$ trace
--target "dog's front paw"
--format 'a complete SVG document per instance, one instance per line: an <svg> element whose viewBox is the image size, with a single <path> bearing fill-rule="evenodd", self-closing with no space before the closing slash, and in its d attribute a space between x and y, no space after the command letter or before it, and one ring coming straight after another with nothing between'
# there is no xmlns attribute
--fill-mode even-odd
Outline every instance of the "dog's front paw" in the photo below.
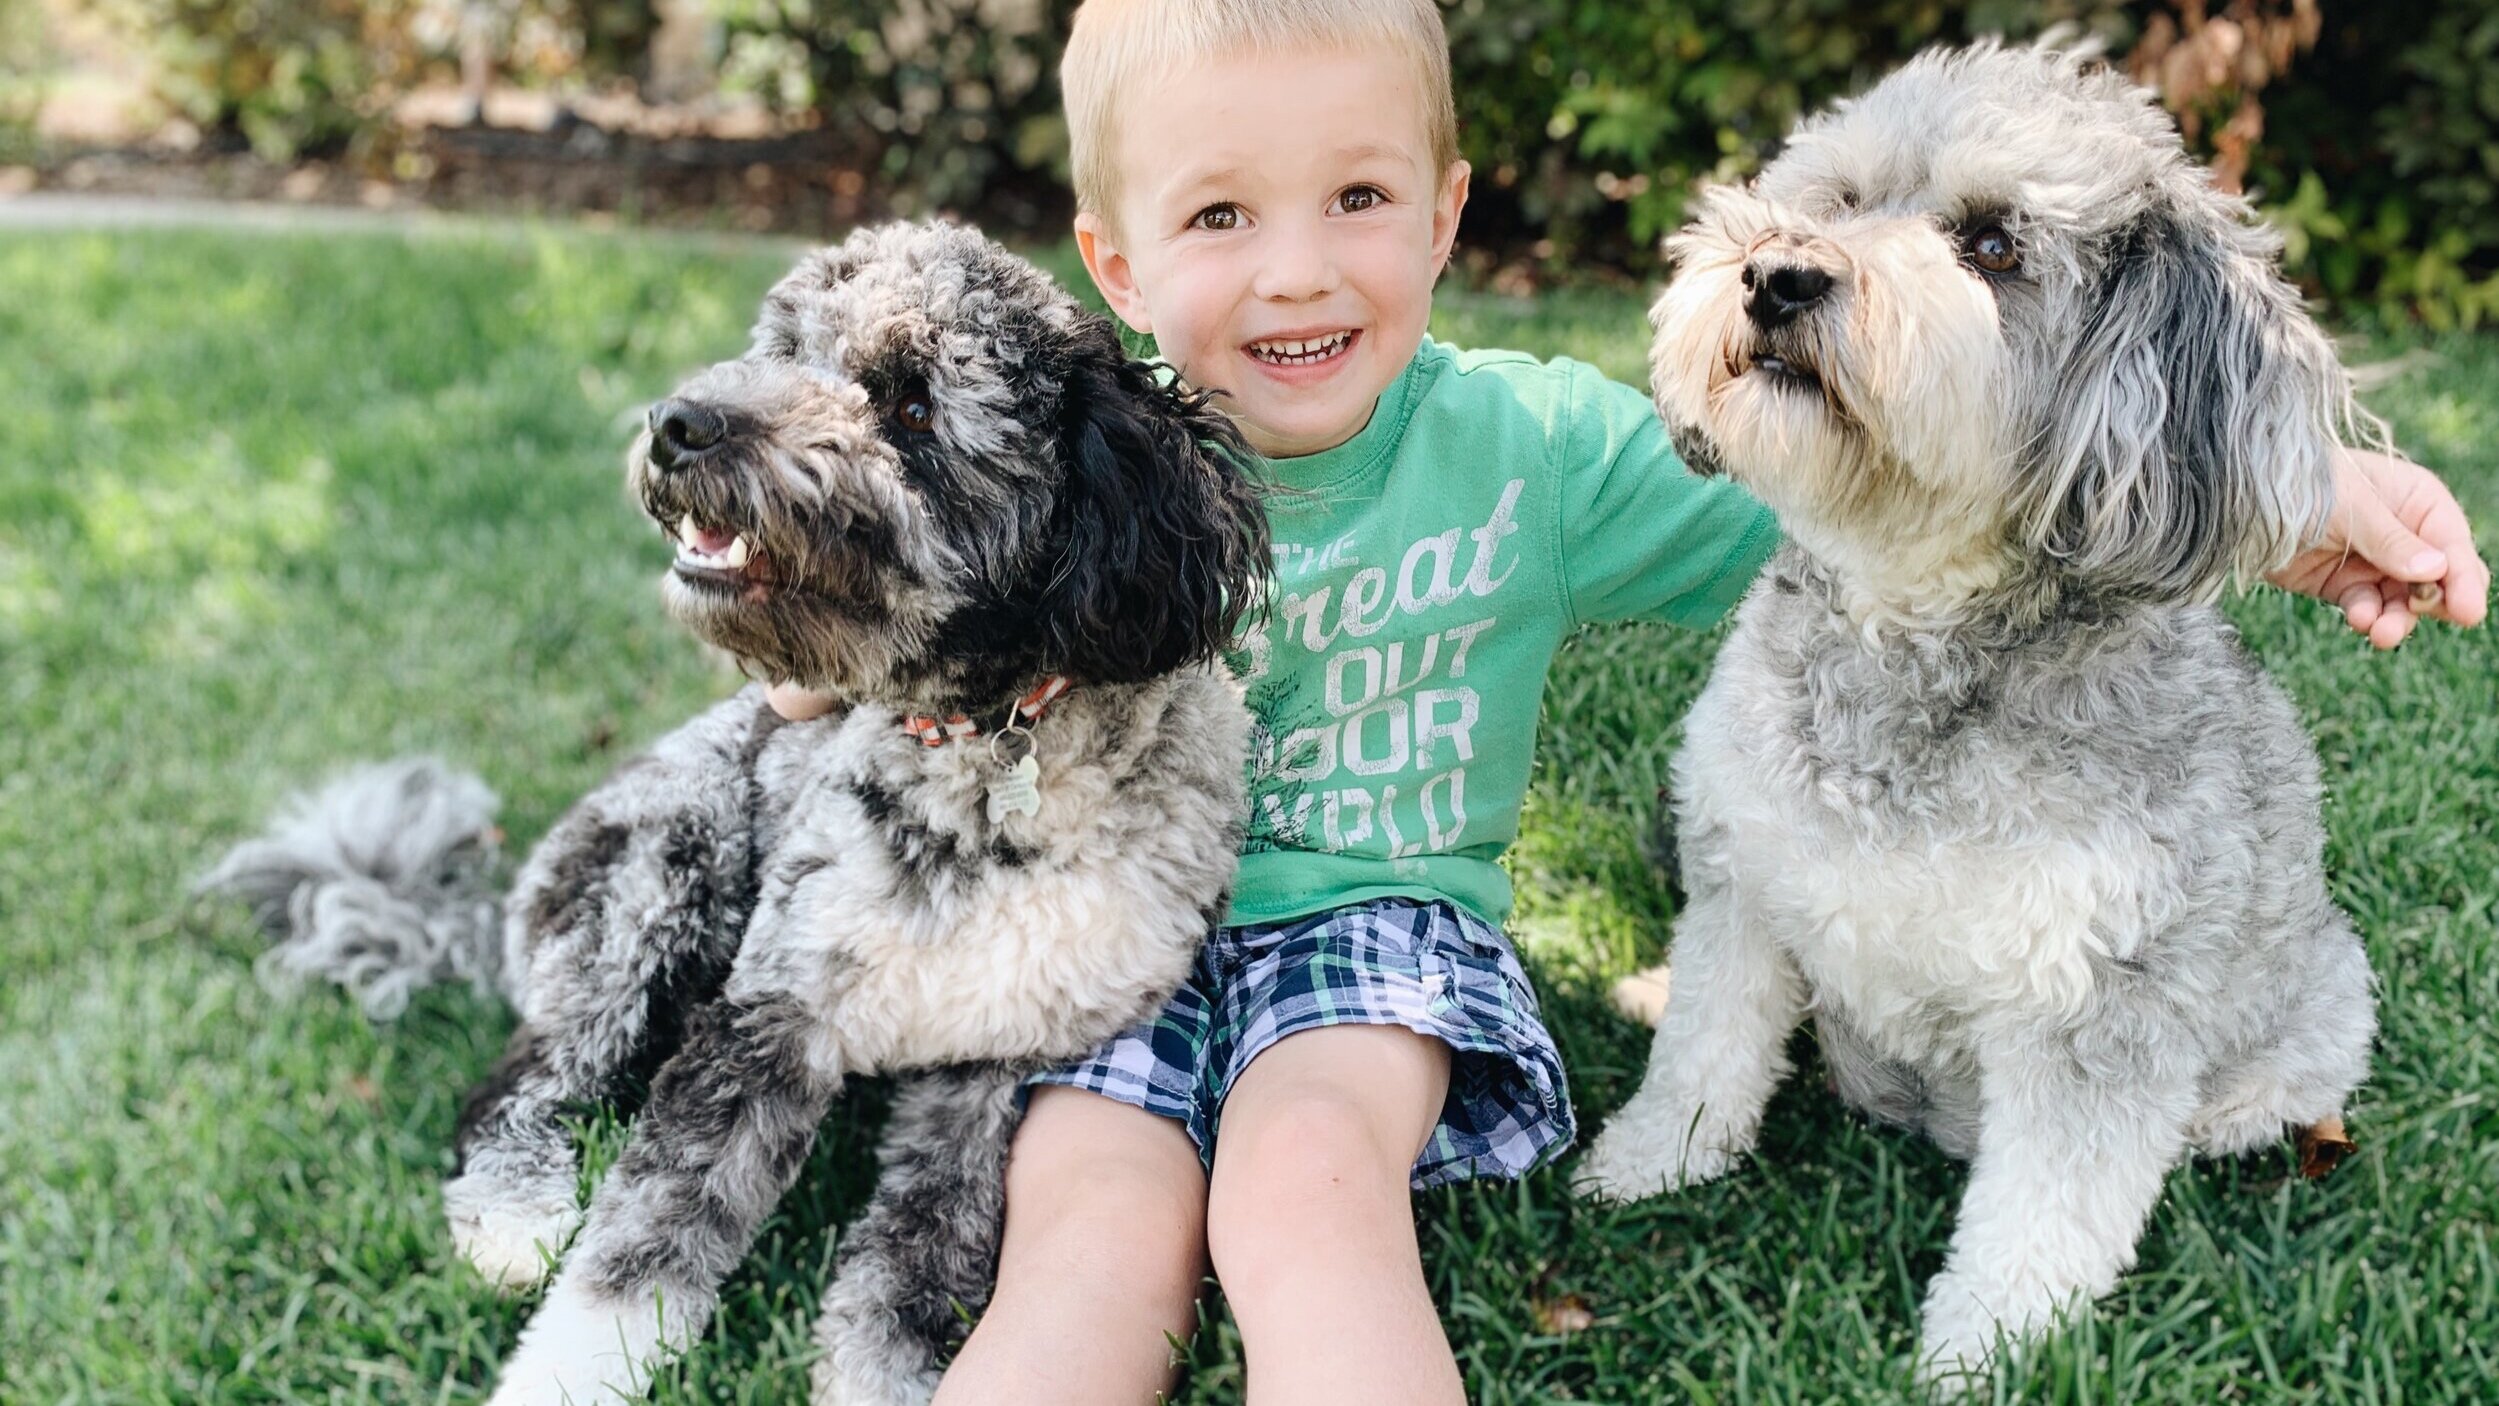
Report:
<svg viewBox="0 0 2499 1406"><path fill-rule="evenodd" d="M580 1227L582 1216L570 1177L519 1182L473 1174L453 1179L444 1185L444 1203L456 1251L492 1284L516 1293L542 1283L557 1256Z"/></svg>
<svg viewBox="0 0 2499 1406"><path fill-rule="evenodd" d="M645 1307L640 1300L611 1298L586 1288L570 1275L555 1283L528 1323L501 1372L488 1406L619 1406L644 1400L656 1372L697 1332L696 1321L679 1308L672 1311L655 1295Z"/></svg>
<svg viewBox="0 0 2499 1406"><path fill-rule="evenodd" d="M1947 1270L1930 1282L1922 1314L1922 1331L1916 1377L1932 1396L1953 1400L1986 1387L2005 1349L2052 1321L2056 1311L2047 1300L2025 1306L2017 1292L1975 1276Z"/></svg>
<svg viewBox="0 0 2499 1406"><path fill-rule="evenodd" d="M827 1353L812 1364L809 1406L924 1406L934 1397L940 1373L930 1363L909 1361L898 1355L866 1356Z"/></svg>
<svg viewBox="0 0 2499 1406"><path fill-rule="evenodd" d="M1718 1140L1695 1137L1697 1118L1691 1115L1654 1114L1632 1105L1608 1122L1574 1172L1573 1187L1581 1197L1612 1202L1627 1202L1712 1180L1727 1171L1741 1151Z"/></svg>

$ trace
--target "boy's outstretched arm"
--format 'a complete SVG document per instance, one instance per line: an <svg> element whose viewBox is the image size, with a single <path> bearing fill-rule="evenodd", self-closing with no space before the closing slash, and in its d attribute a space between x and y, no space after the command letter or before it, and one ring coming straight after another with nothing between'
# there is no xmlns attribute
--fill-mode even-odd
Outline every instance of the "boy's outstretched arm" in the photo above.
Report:
<svg viewBox="0 0 2499 1406"><path fill-rule="evenodd" d="M2266 579L2276 586L2331 602L2341 608L2349 625L2380 649L2392 649L2409 635L2420 617L2434 618L2469 627L2480 624L2487 612L2490 571L2475 549L2469 524L2451 492L2435 474L2413 463L2365 450L2343 450L2335 460L2335 504L2321 539Z"/></svg>

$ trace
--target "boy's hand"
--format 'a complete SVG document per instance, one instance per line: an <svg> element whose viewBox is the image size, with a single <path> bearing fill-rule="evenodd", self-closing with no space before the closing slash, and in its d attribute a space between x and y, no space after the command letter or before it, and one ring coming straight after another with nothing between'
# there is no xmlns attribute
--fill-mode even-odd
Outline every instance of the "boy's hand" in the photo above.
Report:
<svg viewBox="0 0 2499 1406"><path fill-rule="evenodd" d="M801 722L822 716L833 708L835 702L830 696L812 691L794 683L778 682L768 686L766 701L776 714L788 721Z"/></svg>
<svg viewBox="0 0 2499 1406"><path fill-rule="evenodd" d="M2335 458L2335 503L2321 540L2266 578L2271 584L2337 604L2351 627L2380 649L2392 649L2410 634L2418 618L2436 618L2467 627L2478 625L2486 614L2491 572L2474 549L2470 527L2452 495L2435 474L2413 463L2366 451L2342 449Z"/></svg>

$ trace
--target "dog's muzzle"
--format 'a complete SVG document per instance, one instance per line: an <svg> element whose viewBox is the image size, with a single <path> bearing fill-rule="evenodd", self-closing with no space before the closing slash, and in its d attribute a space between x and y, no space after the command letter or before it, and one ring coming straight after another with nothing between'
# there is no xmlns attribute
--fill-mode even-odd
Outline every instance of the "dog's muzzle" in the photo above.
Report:
<svg viewBox="0 0 2499 1406"><path fill-rule="evenodd" d="M1781 329L1825 301L1836 281L1831 273L1804 261L1790 251L1770 251L1749 258L1741 271L1742 286L1748 291L1743 305L1748 319L1764 332Z"/></svg>
<svg viewBox="0 0 2499 1406"><path fill-rule="evenodd" d="M670 398L653 405L647 415L647 425L652 435L649 456L654 467L665 473L683 468L728 437L729 429L726 417L717 410L697 402Z"/></svg>

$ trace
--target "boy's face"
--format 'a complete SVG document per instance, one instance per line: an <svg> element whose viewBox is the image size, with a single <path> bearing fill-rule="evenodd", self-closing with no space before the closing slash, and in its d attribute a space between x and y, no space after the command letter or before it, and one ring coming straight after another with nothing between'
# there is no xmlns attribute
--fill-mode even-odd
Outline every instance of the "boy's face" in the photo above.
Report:
<svg viewBox="0 0 2499 1406"><path fill-rule="evenodd" d="M1195 387L1217 391L1253 446L1273 458L1313 453L1345 442L1364 426L1379 395L1410 361L1426 327L1432 286L1448 257L1468 182L1465 162L1436 173L1420 94L1407 66L1386 52L1316 49L1223 56L1194 65L1123 98L1117 152L1120 191L1115 222L1082 214L1076 226L1088 269L1112 306L1133 328L1154 334L1161 354Z"/></svg>

